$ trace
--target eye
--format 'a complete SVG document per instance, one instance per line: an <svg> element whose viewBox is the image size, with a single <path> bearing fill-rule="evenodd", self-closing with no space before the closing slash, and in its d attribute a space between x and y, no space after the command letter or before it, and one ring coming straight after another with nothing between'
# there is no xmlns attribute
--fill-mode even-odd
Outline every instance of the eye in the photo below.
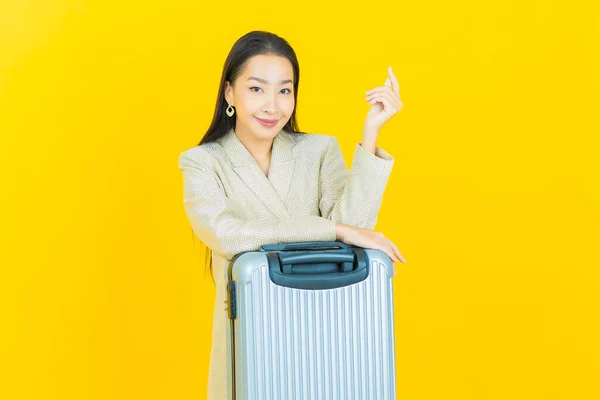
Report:
<svg viewBox="0 0 600 400"><path fill-rule="evenodd" d="M257 91L259 90L263 90L259 87L251 87L250 90L254 92L259 92ZM292 93L290 89L286 88L282 89L282 91L283 91L287 90L288 92L283 94L288 94ZM258 90L254 90L254 89L258 89Z"/></svg>

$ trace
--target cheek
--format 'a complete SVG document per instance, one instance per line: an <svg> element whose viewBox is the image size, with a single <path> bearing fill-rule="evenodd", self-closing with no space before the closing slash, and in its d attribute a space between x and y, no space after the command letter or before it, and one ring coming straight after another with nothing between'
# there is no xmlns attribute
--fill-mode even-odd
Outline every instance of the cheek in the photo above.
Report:
<svg viewBox="0 0 600 400"><path fill-rule="evenodd" d="M246 94L238 95L236 101L239 106L241 113L244 114L253 113L257 108L257 102L255 98L251 95Z"/></svg>
<svg viewBox="0 0 600 400"><path fill-rule="evenodd" d="M282 101L281 106L281 110L287 115L291 115L294 109L294 98L292 97L289 98L291 99L286 99L286 101Z"/></svg>

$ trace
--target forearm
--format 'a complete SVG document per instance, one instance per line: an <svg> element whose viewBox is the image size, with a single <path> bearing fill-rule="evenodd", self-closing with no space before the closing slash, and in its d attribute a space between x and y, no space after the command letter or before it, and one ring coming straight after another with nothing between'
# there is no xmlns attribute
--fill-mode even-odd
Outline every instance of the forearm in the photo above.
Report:
<svg viewBox="0 0 600 400"><path fill-rule="evenodd" d="M365 150L374 155L375 155L376 151L376 143L378 135L378 132L368 128L366 126L363 130L362 140L360 144Z"/></svg>
<svg viewBox="0 0 600 400"><path fill-rule="evenodd" d="M206 245L226 259L231 259L235 255L245 251L258 250L262 245L276 243L288 243L306 241L331 241L336 239L336 229L335 222L318 216L307 216L280 220L268 218L254 219L247 221L231 217L216 219L209 221L191 216L192 225L196 234Z"/></svg>
<svg viewBox="0 0 600 400"><path fill-rule="evenodd" d="M351 172L345 173L341 184L336 184L335 188L328 187L321 199L320 206L323 216L333 221L372 230L376 223L383 196L393 165L394 160L390 155L378 147L373 155L358 144L355 151Z"/></svg>

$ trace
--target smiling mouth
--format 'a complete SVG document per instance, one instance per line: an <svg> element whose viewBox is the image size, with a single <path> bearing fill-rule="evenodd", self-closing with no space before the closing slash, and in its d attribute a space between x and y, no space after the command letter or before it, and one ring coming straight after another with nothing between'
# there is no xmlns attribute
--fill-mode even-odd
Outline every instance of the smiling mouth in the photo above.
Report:
<svg viewBox="0 0 600 400"><path fill-rule="evenodd" d="M260 121L267 123L274 123L278 121L277 119L274 120L264 119L256 117L254 118L256 118Z"/></svg>

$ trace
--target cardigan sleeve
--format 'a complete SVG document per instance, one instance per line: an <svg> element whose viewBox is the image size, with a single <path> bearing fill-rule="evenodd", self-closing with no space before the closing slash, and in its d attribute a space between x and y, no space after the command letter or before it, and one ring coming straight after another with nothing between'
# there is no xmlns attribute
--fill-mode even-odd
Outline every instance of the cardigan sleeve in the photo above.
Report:
<svg viewBox="0 0 600 400"><path fill-rule="evenodd" d="M183 152L179 157L179 165L183 178L183 205L194 232L203 243L227 260L231 259L235 254L245 251L256 250L265 244L278 243L286 243L304 241L332 241L336 239L335 221L319 216L305 216L286 219L264 218L246 220L240 216L232 199L228 198L220 185L218 177L212 166L200 158L191 158Z"/></svg>
<svg viewBox="0 0 600 400"><path fill-rule="evenodd" d="M357 143L350 171L347 168L337 138L332 136L330 142L321 164L320 177L321 196L319 204L321 216L332 221L371 230L375 227L382 202L383 195L394 164L394 158L386 151L376 146L375 154L370 153Z"/></svg>

